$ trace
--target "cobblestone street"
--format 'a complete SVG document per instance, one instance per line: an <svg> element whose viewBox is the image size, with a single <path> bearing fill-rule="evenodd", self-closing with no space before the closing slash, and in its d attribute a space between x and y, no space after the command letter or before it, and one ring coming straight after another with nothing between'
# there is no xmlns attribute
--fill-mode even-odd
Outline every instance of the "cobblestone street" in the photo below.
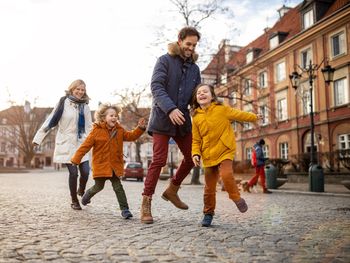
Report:
<svg viewBox="0 0 350 263"><path fill-rule="evenodd" d="M127 181L123 183L134 218L130 220L122 220L112 188L108 180L104 190L96 195L90 204L81 211L75 211L70 208L67 171L38 173L10 174L0 174L0 262L40 262L44 261L57 262L281 262L350 262L350 197L345 197L274 193L266 196L260 193L242 194L249 206L248 213L240 214L231 200L218 188L216 214L211 228L201 228L203 186L184 185L180 191L180 196L191 208L187 211L180 211L160 198L161 193L165 188L168 181L159 181L152 205L152 212L156 223L149 225L140 224L139 215L143 182ZM88 186L92 185L93 181L90 176Z"/></svg>

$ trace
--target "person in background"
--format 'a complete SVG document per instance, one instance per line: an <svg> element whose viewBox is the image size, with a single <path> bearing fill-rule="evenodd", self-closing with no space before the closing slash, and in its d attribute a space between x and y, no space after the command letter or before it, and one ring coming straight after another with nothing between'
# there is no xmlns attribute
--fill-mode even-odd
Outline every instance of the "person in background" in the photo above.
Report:
<svg viewBox="0 0 350 263"><path fill-rule="evenodd" d="M220 175L230 200L234 202L240 212L243 213L247 211L248 207L245 201L241 196L234 177L232 168L236 147L234 131L231 125L232 121L256 122L260 117L253 113L241 111L219 103L215 94L213 86L205 84L198 85L193 94L192 104L193 114L193 124L192 131L193 135L192 148L192 156L194 164L199 167L201 162L203 163L205 179L204 198L204 202L202 226L207 227L211 225L215 211L216 203L216 186Z"/></svg>
<svg viewBox="0 0 350 263"><path fill-rule="evenodd" d="M88 178L90 169L89 164L89 156L85 156L81 163L78 167L71 164L70 159L86 137L90 130L92 125L92 121L91 112L88 103L90 99L86 91L86 83L82 80L79 79L72 82L69 86L65 96L61 97L58 103L36 134L33 139L33 144L36 146L40 145L44 139L54 127L58 126L55 142L55 147L53 159L53 162L59 164L65 164L69 172L69 186L71 198L71 208L75 210L82 210L77 197L77 194L81 196L84 194L86 185ZM78 169L80 173L79 186L78 191L77 189Z"/></svg>
<svg viewBox="0 0 350 263"><path fill-rule="evenodd" d="M73 157L71 159L72 164L77 165L85 155L92 147L92 170L95 183L91 188L87 190L82 199L82 204L87 205L92 197L103 189L106 180L110 180L118 201L122 217L126 219L133 217L130 211L125 192L121 183L120 177L124 175L123 141L133 141L140 137L145 132L145 121L142 117L138 123L138 127L131 131L127 131L122 127L120 125L118 121L121 110L117 105L101 104L99 108L95 113L95 117L96 121L93 126L92 130L86 139L77 150Z"/></svg>
<svg viewBox="0 0 350 263"><path fill-rule="evenodd" d="M189 173L193 167L191 155L191 144L192 140L191 127L191 119L188 107L190 103L193 90L201 81L199 68L195 63L198 57L195 51L196 45L200 38L200 34L194 27L185 27L180 30L177 42L168 45L168 53L162 56L157 61L153 73L151 83L151 90L153 99L151 113L148 128L148 133L153 136L153 157L144 184L144 189L142 195L141 218L141 222L149 224L154 222L151 211L151 202L160 174L162 167L166 165L168 150L168 145L170 138L173 138L181 151L184 157L174 176L172 177L168 186L162 195L163 199L169 201L177 208L186 210L189 206L181 201L178 195L178 191L183 180Z"/></svg>
<svg viewBox="0 0 350 263"><path fill-rule="evenodd" d="M255 175L248 181L250 182L245 182L243 185L243 190L250 193L251 191L250 190L253 186L257 184L259 177L260 179L260 183L263 189L263 193L267 194L271 194L272 192L267 189L265 182L266 179L265 174L265 163L266 159L264 155L262 147L266 144L265 143L264 139L260 139L253 147L255 152L256 152L256 158Z"/></svg>

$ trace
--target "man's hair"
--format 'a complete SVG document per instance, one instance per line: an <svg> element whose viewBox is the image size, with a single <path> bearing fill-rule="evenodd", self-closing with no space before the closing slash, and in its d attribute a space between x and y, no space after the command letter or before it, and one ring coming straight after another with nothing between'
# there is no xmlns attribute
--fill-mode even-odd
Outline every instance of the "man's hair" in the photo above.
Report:
<svg viewBox="0 0 350 263"><path fill-rule="evenodd" d="M201 36L201 35L197 30L196 28L192 27L186 27L182 28L179 32L178 37L179 40L183 40L188 36L197 36L198 40L200 40Z"/></svg>
<svg viewBox="0 0 350 263"><path fill-rule="evenodd" d="M260 145L265 145L265 143L264 139L260 139L259 142Z"/></svg>

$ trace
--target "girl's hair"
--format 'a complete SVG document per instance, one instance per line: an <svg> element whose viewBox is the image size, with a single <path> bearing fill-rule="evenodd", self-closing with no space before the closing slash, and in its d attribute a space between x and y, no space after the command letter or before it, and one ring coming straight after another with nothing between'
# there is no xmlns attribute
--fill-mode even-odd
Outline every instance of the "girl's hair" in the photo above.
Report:
<svg viewBox="0 0 350 263"><path fill-rule="evenodd" d="M75 88L76 89L78 86L83 85L84 85L85 89L85 93L81 99L82 100L84 100L88 102L90 99L86 92L86 85L84 81L80 79L78 79L76 80L71 83L66 91L66 95L72 95Z"/></svg>
<svg viewBox="0 0 350 263"><path fill-rule="evenodd" d="M192 94L191 105L191 109L194 110L200 107L200 105L198 104L196 96L198 89L204 86L208 86L211 94L212 96L212 103L213 101L219 103L220 103L215 93L213 85L207 84L202 83L197 86Z"/></svg>
<svg viewBox="0 0 350 263"><path fill-rule="evenodd" d="M121 108L115 104L105 103L102 104L100 104L99 109L96 111L94 115L96 122L100 122L104 121L106 116L106 111L109 109L114 109L117 115L121 112Z"/></svg>

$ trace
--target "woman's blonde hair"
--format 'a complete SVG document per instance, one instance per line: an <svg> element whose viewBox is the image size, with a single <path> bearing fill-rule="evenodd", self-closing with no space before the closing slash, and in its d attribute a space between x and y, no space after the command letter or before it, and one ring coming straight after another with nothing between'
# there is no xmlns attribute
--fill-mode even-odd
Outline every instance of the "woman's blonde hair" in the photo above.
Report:
<svg viewBox="0 0 350 263"><path fill-rule="evenodd" d="M86 89L86 85L84 81L80 79L78 79L76 80L71 83L66 91L67 96L68 95L72 95L75 88L76 89L78 86L83 85L84 85L85 89L85 93L81 99L82 100L84 100L88 102L90 99L88 95L87 94Z"/></svg>
<svg viewBox="0 0 350 263"><path fill-rule="evenodd" d="M122 111L120 107L115 104L105 103L101 103L103 104L100 104L99 108L95 113L94 115L96 122L100 122L104 121L106 116L106 112L108 109L112 109L115 110L117 115Z"/></svg>

